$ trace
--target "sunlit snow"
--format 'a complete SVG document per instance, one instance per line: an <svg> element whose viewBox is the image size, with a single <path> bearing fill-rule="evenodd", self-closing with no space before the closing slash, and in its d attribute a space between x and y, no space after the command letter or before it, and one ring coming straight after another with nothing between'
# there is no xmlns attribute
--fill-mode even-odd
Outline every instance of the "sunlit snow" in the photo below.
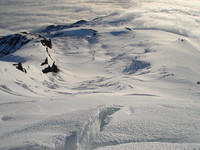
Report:
<svg viewBox="0 0 200 150"><path fill-rule="evenodd" d="M63 150L124 150L196 150L200 149L200 41L200 2L196 0L187 1L181 0L86 0L0 0L0 7L0 121L0 149L19 150L42 150L46 149Z"/></svg>

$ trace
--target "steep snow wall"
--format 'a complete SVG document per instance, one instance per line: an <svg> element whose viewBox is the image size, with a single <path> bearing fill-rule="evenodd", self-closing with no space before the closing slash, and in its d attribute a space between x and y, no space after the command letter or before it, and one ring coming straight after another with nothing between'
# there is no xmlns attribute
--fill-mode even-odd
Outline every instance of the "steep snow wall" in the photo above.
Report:
<svg viewBox="0 0 200 150"><path fill-rule="evenodd" d="M98 110L95 117L89 118L88 122L79 130L78 131L73 133L70 137L67 137L65 145L66 150L89 150L91 149L91 145L93 141L99 134L103 129L103 128L108 122L108 117L120 109L120 107L112 106L107 106L109 107L104 107Z"/></svg>

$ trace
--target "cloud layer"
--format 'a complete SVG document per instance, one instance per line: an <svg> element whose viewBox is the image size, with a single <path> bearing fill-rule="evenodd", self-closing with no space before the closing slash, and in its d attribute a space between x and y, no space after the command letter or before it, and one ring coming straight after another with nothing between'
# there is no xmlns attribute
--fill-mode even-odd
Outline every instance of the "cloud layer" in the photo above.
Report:
<svg viewBox="0 0 200 150"><path fill-rule="evenodd" d="M169 0L111 0L55 0L42 0L44 1L36 0L32 1L28 0L0 0L0 15L1 21L0 30L3 35L14 32L35 30L52 24L66 24L74 22L81 19L90 20L98 17L107 16L111 14L115 14L111 19L116 23L117 21L121 25L126 25L132 28L151 29L159 29L183 35L195 37L200 37L200 9L200 2L196 0L187 1L185 0L175 0L177 1Z"/></svg>

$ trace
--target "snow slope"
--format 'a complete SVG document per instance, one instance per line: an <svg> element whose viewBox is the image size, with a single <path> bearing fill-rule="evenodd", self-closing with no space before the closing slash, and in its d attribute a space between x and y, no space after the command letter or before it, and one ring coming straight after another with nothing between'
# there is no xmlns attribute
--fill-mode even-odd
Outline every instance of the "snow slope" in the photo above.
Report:
<svg viewBox="0 0 200 150"><path fill-rule="evenodd" d="M0 130L0 149L10 149L14 150L25 149L87 150L94 149L99 150L120 149L157 149L192 150L200 149L200 85L196 83L200 82L200 70L199 66L200 60L200 18L199 2L195 0L189 1L181 0L167 0L163 1L155 0L142 1L125 0L121 1L95 0L58 1L48 0L41 1L13 0L0 0L1 27L0 48Z"/></svg>

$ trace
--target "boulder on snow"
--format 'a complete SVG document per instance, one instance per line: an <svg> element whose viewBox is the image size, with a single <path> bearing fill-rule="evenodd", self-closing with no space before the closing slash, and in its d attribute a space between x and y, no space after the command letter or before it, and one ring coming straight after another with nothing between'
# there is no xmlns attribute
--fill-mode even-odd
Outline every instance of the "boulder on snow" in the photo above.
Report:
<svg viewBox="0 0 200 150"><path fill-rule="evenodd" d="M57 73L59 70L57 66L55 64L55 62L54 62L51 68L52 72L53 72Z"/></svg>
<svg viewBox="0 0 200 150"><path fill-rule="evenodd" d="M48 58L46 58L44 62L42 62L41 66L46 65L44 64L48 64Z"/></svg>
<svg viewBox="0 0 200 150"><path fill-rule="evenodd" d="M20 63L16 64L12 64L15 66L17 66L15 67L23 72L27 73L26 69L22 67L22 64Z"/></svg>
<svg viewBox="0 0 200 150"><path fill-rule="evenodd" d="M126 27L125 28L125 29L131 31L133 29Z"/></svg>
<svg viewBox="0 0 200 150"><path fill-rule="evenodd" d="M48 67L42 70L43 73L46 73L51 72L51 68L49 64Z"/></svg>
<svg viewBox="0 0 200 150"><path fill-rule="evenodd" d="M42 70L43 73L47 73L51 72L58 73L59 71L58 67L55 65L55 61L52 65L53 66L48 65L48 67Z"/></svg>
<svg viewBox="0 0 200 150"><path fill-rule="evenodd" d="M43 38L41 41L42 45L45 46L49 47L51 50L52 46L51 39Z"/></svg>

